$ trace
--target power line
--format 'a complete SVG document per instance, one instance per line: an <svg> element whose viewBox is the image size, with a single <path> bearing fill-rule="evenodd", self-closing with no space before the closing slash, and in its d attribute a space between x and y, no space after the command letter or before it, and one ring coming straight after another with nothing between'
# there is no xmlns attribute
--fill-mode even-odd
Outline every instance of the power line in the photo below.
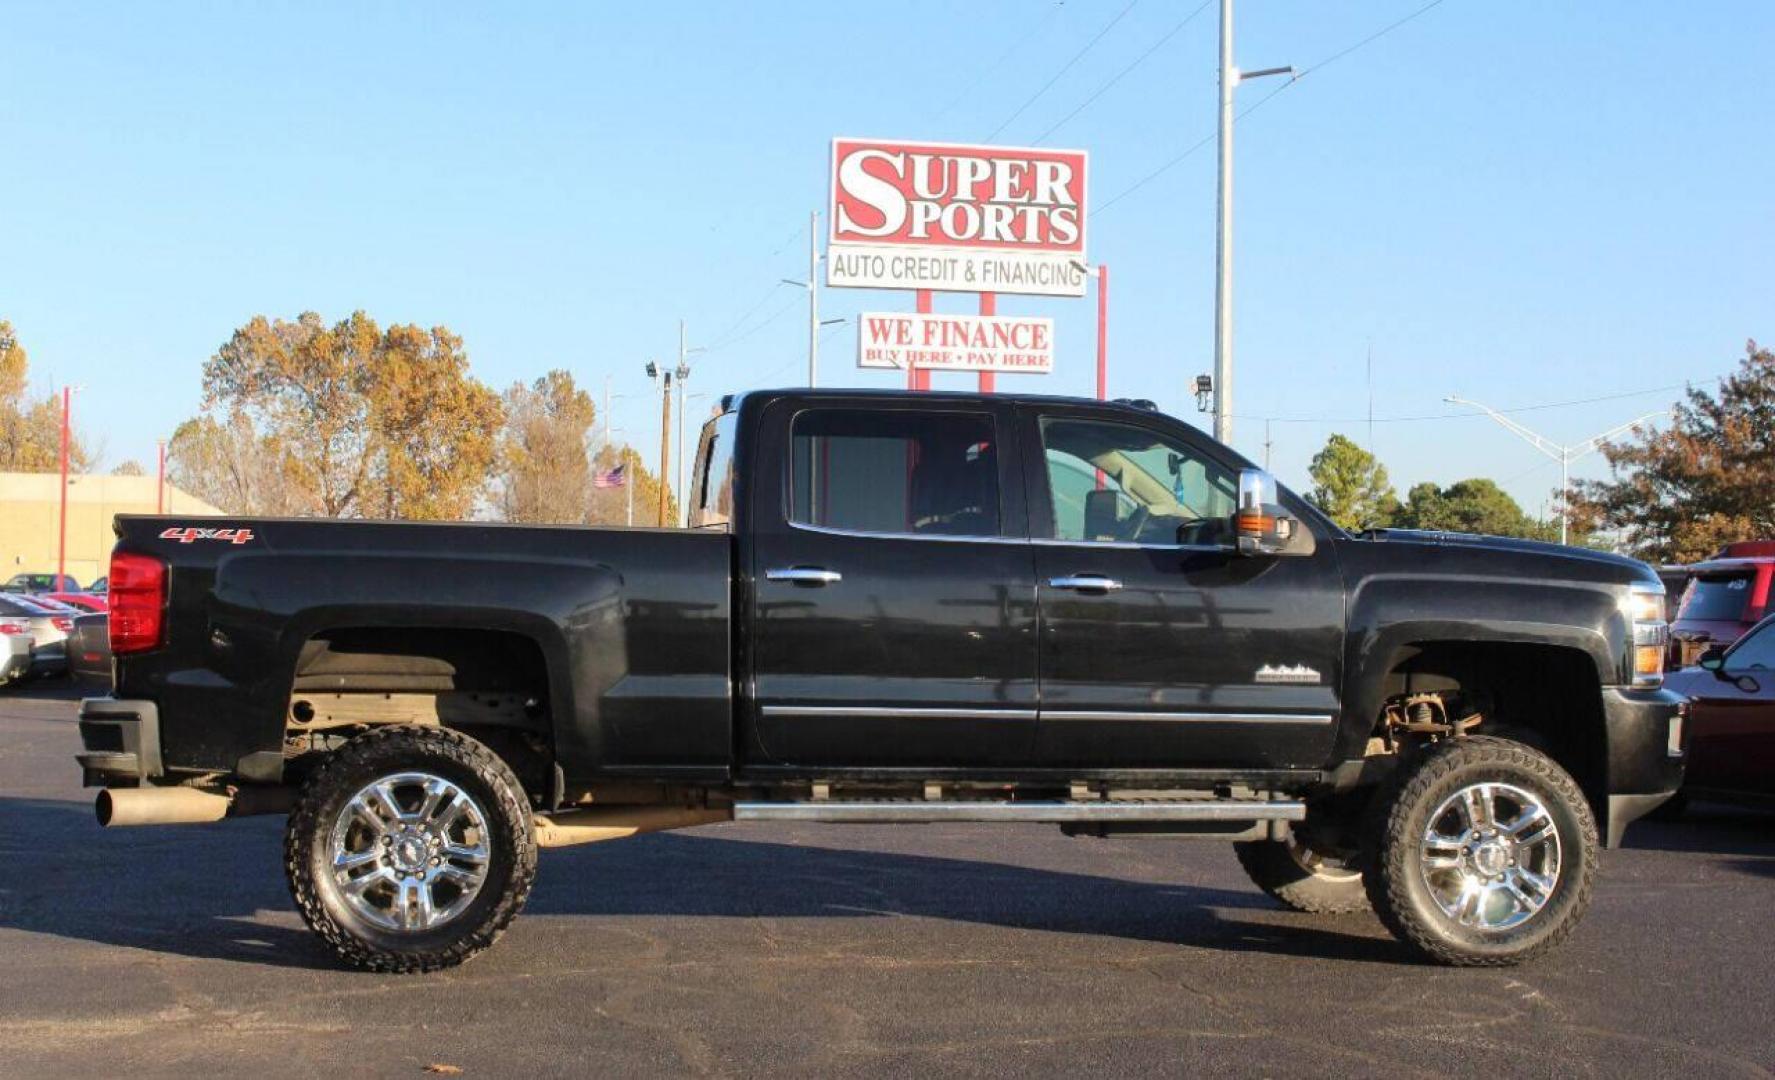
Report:
<svg viewBox="0 0 1775 1080"><path fill-rule="evenodd" d="M1053 17L1065 6L1060 1L1050 7L1048 18L1035 22L1027 33L1020 37L994 62L981 70L959 90L955 97L932 117L933 122L946 115L959 104L990 75L996 72L1009 59L1040 32L1047 28Z"/></svg>
<svg viewBox="0 0 1775 1080"><path fill-rule="evenodd" d="M1317 62L1302 69L1286 82L1238 114L1235 119L1243 119L1310 74L1342 59L1387 35L1445 2L1445 0L1432 0L1426 4L1394 22ZM1210 134L1091 211L1094 216L1100 215L1107 209L1136 192L1204 147L1215 142L1216 134Z"/></svg>
<svg viewBox="0 0 1775 1080"><path fill-rule="evenodd" d="M1706 379L1685 383L1578 399L1522 406L1497 410L1501 413L1512 414L1540 411L1606 402L1682 390L1692 386L1717 383L1727 376L1714 376ZM1369 422L1367 417L1334 418L1320 417L1241 416L1240 419L1261 420L1278 423L1325 424L1358 424ZM1372 417L1373 423L1422 422L1455 419L1483 418L1483 414L1469 411L1408 416Z"/></svg>
<svg viewBox="0 0 1775 1080"><path fill-rule="evenodd" d="M1216 0L1204 0L1201 4L1133 61L1125 66L1070 112L1035 138L1032 143L1039 145L1051 134L1072 120L1162 47L1212 4Z"/></svg>
<svg viewBox="0 0 1775 1080"><path fill-rule="evenodd" d="M988 143L1019 117L1054 85L1134 8L1140 0L1129 0L1128 4L1076 53L1044 84L983 140Z"/></svg>
<svg viewBox="0 0 1775 1080"><path fill-rule="evenodd" d="M1444 0L1430 0L1432 1L1361 40L1301 71L1298 78L1329 65L1368 45L1410 22L1446 1Z"/></svg>

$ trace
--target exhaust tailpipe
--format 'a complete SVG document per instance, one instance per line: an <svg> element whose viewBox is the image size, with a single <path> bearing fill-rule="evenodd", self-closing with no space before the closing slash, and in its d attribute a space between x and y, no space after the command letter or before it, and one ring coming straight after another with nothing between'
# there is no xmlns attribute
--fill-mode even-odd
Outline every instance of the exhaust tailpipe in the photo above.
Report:
<svg viewBox="0 0 1775 1080"><path fill-rule="evenodd" d="M243 788L225 792L191 787L104 788L95 799L95 813L100 826L107 827L216 822L223 818L287 812L294 796L290 788Z"/></svg>
<svg viewBox="0 0 1775 1080"><path fill-rule="evenodd" d="M644 833L682 828L733 820L732 808L695 808L653 805L633 806L617 805L565 811L547 815L539 814L532 816L538 847L559 847L624 838Z"/></svg>

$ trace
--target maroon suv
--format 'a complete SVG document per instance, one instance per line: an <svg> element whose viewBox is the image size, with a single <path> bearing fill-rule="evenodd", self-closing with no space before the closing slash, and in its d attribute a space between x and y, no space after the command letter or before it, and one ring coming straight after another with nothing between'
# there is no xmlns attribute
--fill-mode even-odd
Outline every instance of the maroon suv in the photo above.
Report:
<svg viewBox="0 0 1775 1080"><path fill-rule="evenodd" d="M1775 540L1729 544L1713 558L1686 568L1691 578L1671 628L1671 636L1680 655L1674 659L1681 666L1693 665L1710 646L1728 647L1770 612L1772 583L1775 579Z"/></svg>

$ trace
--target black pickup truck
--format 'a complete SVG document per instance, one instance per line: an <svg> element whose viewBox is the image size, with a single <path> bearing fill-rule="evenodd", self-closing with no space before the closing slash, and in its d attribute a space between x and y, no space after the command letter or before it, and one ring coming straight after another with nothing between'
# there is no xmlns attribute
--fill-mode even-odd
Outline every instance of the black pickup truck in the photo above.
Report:
<svg viewBox="0 0 1775 1080"><path fill-rule="evenodd" d="M1228 448L1138 402L832 390L759 392L728 399L701 433L687 530L121 516L110 576L114 695L82 703L80 763L103 825L153 824L287 810L286 869L301 915L349 964L413 972L456 964L491 944L526 902L540 848L732 819L837 822L1043 822L1076 836L1207 835L1232 840L1253 881L1286 905L1319 913L1373 907L1393 933L1435 961L1473 966L1519 963L1569 934L1590 900L1599 849L1681 785L1682 699L1661 687L1667 632L1660 579L1643 563L1588 551L1512 540L1383 531L1350 536Z"/></svg>

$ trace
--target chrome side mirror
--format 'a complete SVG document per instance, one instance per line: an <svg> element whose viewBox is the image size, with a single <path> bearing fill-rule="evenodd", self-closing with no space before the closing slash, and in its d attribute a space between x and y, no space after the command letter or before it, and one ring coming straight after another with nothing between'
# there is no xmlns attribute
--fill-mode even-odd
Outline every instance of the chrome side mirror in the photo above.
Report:
<svg viewBox="0 0 1775 1080"><path fill-rule="evenodd" d="M1303 555L1312 553L1316 546L1312 532L1280 506L1276 482L1270 474L1260 469L1244 469L1239 476L1238 508L1234 516L1233 528L1237 549L1241 555L1254 556Z"/></svg>
<svg viewBox="0 0 1775 1080"><path fill-rule="evenodd" d="M1719 645L1714 645L1707 648L1697 660L1697 666L1716 675L1720 675L1724 668L1725 651Z"/></svg>

